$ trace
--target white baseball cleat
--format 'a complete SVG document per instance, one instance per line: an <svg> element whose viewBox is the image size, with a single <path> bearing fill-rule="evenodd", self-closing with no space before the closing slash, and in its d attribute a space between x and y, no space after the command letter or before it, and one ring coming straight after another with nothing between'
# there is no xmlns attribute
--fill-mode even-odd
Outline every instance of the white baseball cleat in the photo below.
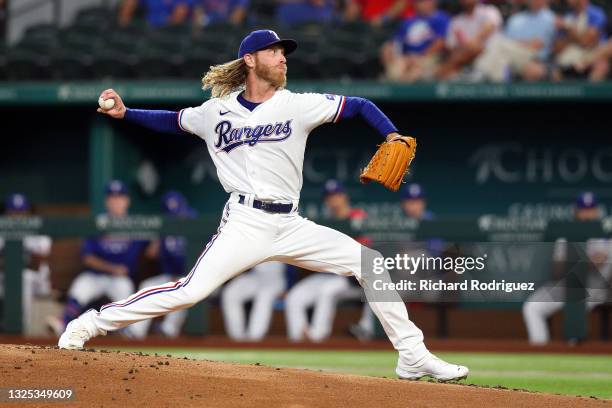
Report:
<svg viewBox="0 0 612 408"><path fill-rule="evenodd" d="M428 376L441 381L456 381L464 379L468 376L469 371L468 367L448 363L442 360L430 353L424 360L423 362L416 366L410 366L402 363L400 358L396 369L396 373L400 379L413 380L417 380L423 377Z"/></svg>
<svg viewBox="0 0 612 408"><path fill-rule="evenodd" d="M80 320L80 318L77 318L68 323L64 332L61 336L58 342L59 349L81 349L84 347L84 343L89 340L91 336L89 334L85 326Z"/></svg>

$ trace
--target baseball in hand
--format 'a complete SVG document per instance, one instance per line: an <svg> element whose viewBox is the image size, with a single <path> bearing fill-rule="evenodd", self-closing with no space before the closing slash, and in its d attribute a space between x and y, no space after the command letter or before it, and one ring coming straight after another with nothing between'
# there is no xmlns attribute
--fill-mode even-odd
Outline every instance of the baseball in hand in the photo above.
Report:
<svg viewBox="0 0 612 408"><path fill-rule="evenodd" d="M115 100L112 98L107 99L103 99L101 96L98 101L100 108L101 108L105 110L109 110L113 108L115 104Z"/></svg>

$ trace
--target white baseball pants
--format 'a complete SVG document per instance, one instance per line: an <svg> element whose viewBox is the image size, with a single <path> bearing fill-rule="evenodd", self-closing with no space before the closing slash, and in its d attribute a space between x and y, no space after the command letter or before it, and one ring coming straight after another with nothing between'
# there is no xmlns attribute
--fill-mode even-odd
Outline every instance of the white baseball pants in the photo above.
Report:
<svg viewBox="0 0 612 408"><path fill-rule="evenodd" d="M337 302L346 299L360 299L362 291L351 285L349 278L343 276L327 274L313 274L303 279L294 286L287 295L285 313L288 337L292 341L304 341L306 336L311 341L319 342L328 338L332 331L336 310ZM312 321L308 323L308 310L311 306L313 310Z"/></svg>
<svg viewBox="0 0 612 408"><path fill-rule="evenodd" d="M238 341L259 341L267 334L272 316L275 301L282 295L286 288L285 269L285 264L278 262L265 262L256 266L252 270L237 277L227 284L223 290L221 296L222 311L226 330L229 337ZM245 313L245 303L251 300L253 302L247 325Z"/></svg>
<svg viewBox="0 0 612 408"><path fill-rule="evenodd" d="M167 314L164 318L160 326L161 333L167 337L173 338L178 337L180 333L187 316L187 310L180 310ZM129 326L129 335L137 339L142 339L146 338L152 321L151 319L146 319ZM143 289L149 287L161 285L171 280L173 277L167 274L160 274L144 280L140 283L139 289Z"/></svg>
<svg viewBox="0 0 612 408"><path fill-rule="evenodd" d="M369 273L362 278L361 263L361 244L348 236L327 227L321 226L298 215L296 210L289 214L271 214L238 203L238 195L233 193L224 209L219 229L207 245L189 274L177 281L158 286L146 288L123 300L105 305L98 312L90 311L81 319L92 337L110 330L117 330L133 323L189 307L202 300L227 280L265 261L278 261L319 272L330 272L345 276L354 275L361 284L373 285L363 279L373 279ZM423 333L409 319L405 305L402 301L388 302L370 302L370 306L380 321L393 346L400 352L400 356L406 364L416 363L427 355L428 351L423 342Z"/></svg>

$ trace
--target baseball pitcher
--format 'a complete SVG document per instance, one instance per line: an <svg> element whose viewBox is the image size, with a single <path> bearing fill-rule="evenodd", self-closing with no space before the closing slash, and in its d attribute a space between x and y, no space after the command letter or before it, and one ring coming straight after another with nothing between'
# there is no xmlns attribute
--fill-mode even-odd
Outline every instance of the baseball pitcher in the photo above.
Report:
<svg viewBox="0 0 612 408"><path fill-rule="evenodd" d="M80 348L91 338L139 321L189 307L205 298L227 280L264 261L278 261L319 272L331 272L345 276L353 276L364 286L372 287L369 273L362 273L361 261L362 245L346 235L301 217L297 211L302 181L303 160L308 135L319 125L360 116L387 139L361 175L362 182L374 180L397 192L415 150L415 139L399 135L395 126L374 104L364 98L319 94L298 94L286 90L287 56L298 47L294 40L282 39L272 30L257 30L246 36L240 46L237 60L211 67L202 80L205 89L211 89L212 97L200 106L176 112L127 109L116 91L106 89L100 97L116 102L111 109L99 111L117 119L125 119L157 131L176 133L187 132L202 138L216 167L219 179L229 197L221 215L220 226L189 273L178 281L144 289L127 298L84 313L69 324L59 341L59 348ZM410 321L404 302L369 302L399 356L396 372L400 378L410 379L431 376L439 380L455 380L467 377L467 367L446 363L430 353L424 344L422 331Z"/></svg>

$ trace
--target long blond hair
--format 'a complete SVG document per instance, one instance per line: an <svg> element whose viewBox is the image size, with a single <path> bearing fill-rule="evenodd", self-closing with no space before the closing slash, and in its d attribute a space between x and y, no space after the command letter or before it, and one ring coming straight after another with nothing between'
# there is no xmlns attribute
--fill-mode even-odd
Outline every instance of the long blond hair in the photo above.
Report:
<svg viewBox="0 0 612 408"><path fill-rule="evenodd" d="M243 58L239 58L223 64L212 66L202 79L202 89L204 90L211 89L211 97L222 97L228 95L234 91L245 87L248 70Z"/></svg>

